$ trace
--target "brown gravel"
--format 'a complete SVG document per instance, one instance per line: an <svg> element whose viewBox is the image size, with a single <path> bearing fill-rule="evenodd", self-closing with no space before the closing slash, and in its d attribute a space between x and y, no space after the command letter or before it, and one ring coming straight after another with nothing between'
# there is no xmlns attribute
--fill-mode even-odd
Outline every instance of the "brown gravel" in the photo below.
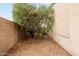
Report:
<svg viewBox="0 0 79 59"><path fill-rule="evenodd" d="M29 39L24 41L20 41L14 45L14 47L10 49L10 52L9 50L8 55L19 56L70 56L70 54L60 46L52 39L49 37L45 37L47 38L44 38L40 39L42 38L37 39L29 38Z"/></svg>

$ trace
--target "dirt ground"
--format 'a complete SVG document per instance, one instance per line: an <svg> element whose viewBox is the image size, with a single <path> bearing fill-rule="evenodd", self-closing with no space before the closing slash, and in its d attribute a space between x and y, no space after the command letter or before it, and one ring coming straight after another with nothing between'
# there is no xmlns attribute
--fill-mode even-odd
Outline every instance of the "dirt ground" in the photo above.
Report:
<svg viewBox="0 0 79 59"><path fill-rule="evenodd" d="M56 43L52 38L48 37L44 38L40 38L36 39L30 38L24 41L20 41L13 46L14 47L10 49L8 53L8 55L13 56L71 56L68 52Z"/></svg>

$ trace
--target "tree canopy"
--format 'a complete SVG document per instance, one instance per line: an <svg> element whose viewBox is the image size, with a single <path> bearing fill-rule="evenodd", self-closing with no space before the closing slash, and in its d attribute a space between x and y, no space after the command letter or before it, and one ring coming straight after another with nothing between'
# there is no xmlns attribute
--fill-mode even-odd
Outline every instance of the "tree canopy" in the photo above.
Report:
<svg viewBox="0 0 79 59"><path fill-rule="evenodd" d="M24 3L15 3L13 6L13 18L15 22L19 24L22 28L25 28L25 32L27 35L27 31L33 38L35 35L41 35L42 36L47 35L50 30L52 30L52 28L54 20L54 13L53 4L47 5L49 6L43 5L39 5L38 8L36 4Z"/></svg>

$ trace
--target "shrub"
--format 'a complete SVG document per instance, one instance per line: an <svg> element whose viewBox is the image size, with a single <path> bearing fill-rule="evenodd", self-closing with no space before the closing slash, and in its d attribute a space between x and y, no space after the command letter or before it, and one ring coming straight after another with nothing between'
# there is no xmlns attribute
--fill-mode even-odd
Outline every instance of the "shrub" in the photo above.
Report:
<svg viewBox="0 0 79 59"><path fill-rule="evenodd" d="M53 13L54 15L54 11L52 7L53 7L53 4L51 4L48 6L42 5L36 6L36 4L31 4L21 3L17 3L13 5L13 17L14 21L20 25L21 25L22 30L24 28L25 28L25 32L27 35L27 33L31 35L31 37L35 37L33 36L37 35L41 36L40 35L42 36L47 35L50 30L52 30L52 29L54 18Z"/></svg>

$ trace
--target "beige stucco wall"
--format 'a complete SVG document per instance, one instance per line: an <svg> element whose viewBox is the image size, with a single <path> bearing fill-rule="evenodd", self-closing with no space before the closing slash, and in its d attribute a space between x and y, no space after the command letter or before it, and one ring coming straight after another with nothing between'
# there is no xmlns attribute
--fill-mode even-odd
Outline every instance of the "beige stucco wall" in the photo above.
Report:
<svg viewBox="0 0 79 59"><path fill-rule="evenodd" d="M79 55L79 45L78 47L79 43L79 32L78 34L79 29L78 24L79 26L79 4L69 4L65 3L67 4L63 3L64 4L60 3L59 4L55 4L54 6L55 12L55 21L53 29L53 31L54 32L50 33L50 36L54 38L55 41L59 44L65 49L72 55Z"/></svg>
<svg viewBox="0 0 79 59"><path fill-rule="evenodd" d="M18 38L17 34L17 30L14 26L14 23L6 20L2 18L0 18L0 55L2 55L6 54L6 53L8 50L9 49L17 42L17 36Z"/></svg>
<svg viewBox="0 0 79 59"><path fill-rule="evenodd" d="M54 6L55 12L55 19L54 30L55 34L63 36L68 38L69 36L69 20L68 9L68 5L66 4L57 4Z"/></svg>
<svg viewBox="0 0 79 59"><path fill-rule="evenodd" d="M79 55L79 4L70 4L69 7L70 9L69 10L70 14L69 12L70 19L69 17L70 21L70 33L71 43L73 47L72 46L73 54L74 55Z"/></svg>

